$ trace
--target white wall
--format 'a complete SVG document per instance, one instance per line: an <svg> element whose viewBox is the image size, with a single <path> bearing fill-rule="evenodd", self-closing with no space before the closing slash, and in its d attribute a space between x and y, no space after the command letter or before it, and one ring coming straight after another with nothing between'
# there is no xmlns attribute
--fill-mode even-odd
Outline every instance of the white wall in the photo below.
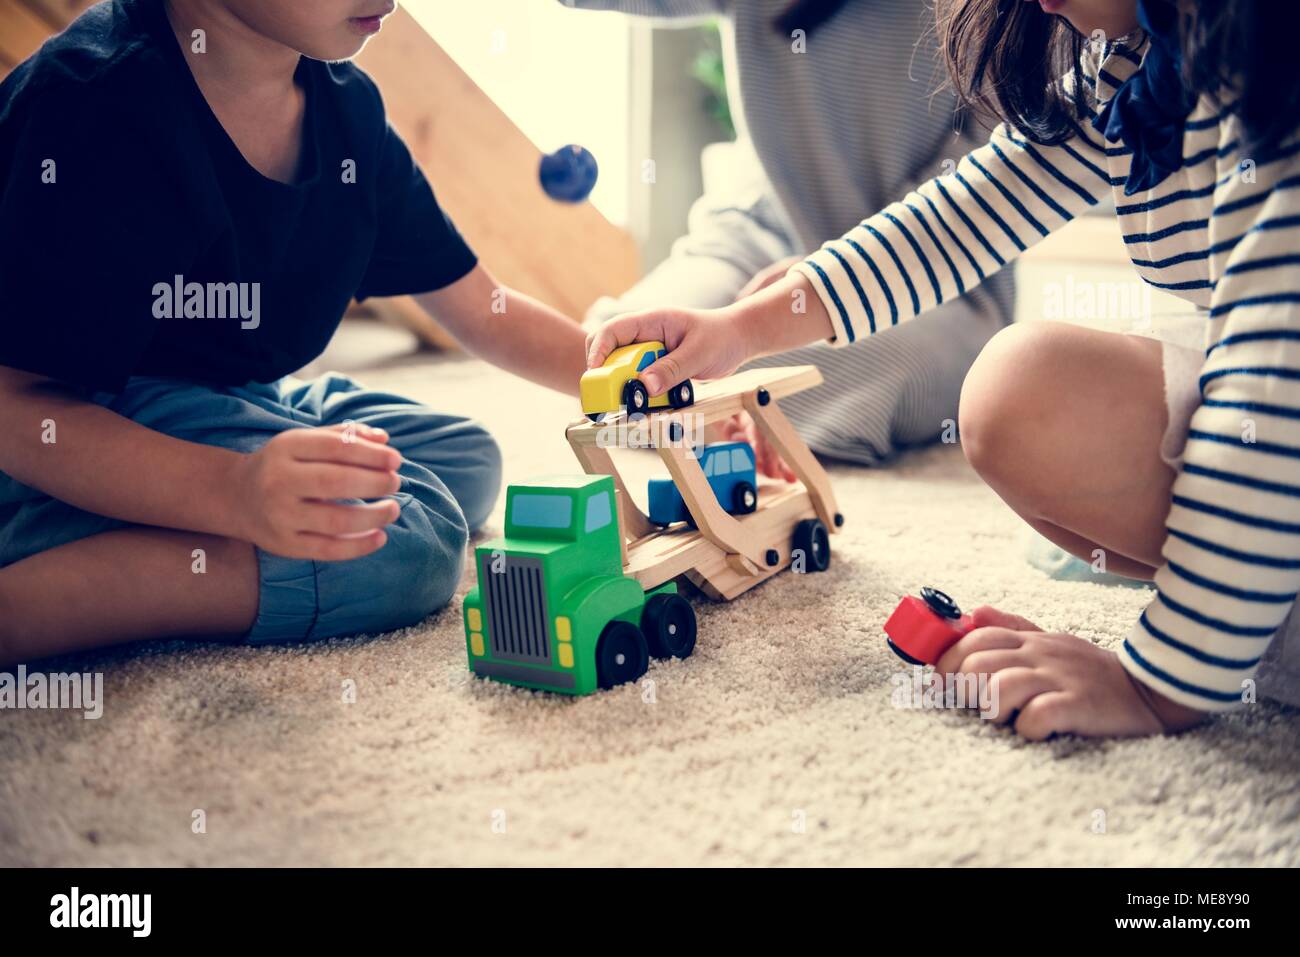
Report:
<svg viewBox="0 0 1300 957"><path fill-rule="evenodd" d="M630 19L618 15L571 11L552 0L404 0L404 6L542 151L549 152L568 143L582 144L595 155L601 172L591 200L613 223L628 226L630 185L634 163L629 155L633 67Z"/></svg>

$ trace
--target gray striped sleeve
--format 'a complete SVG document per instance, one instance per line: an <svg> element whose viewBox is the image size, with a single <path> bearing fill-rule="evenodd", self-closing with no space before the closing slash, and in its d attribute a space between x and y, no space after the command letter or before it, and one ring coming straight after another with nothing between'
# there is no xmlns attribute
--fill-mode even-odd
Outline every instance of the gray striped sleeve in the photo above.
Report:
<svg viewBox="0 0 1300 957"><path fill-rule="evenodd" d="M567 7L597 11L612 11L638 16L663 18L713 16L723 14L729 5L728 0L559 0Z"/></svg>

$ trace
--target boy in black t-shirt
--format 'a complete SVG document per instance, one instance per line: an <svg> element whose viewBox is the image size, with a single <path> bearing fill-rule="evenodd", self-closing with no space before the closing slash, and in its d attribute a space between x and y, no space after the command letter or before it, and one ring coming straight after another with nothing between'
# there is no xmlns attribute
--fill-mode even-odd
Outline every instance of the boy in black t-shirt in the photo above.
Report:
<svg viewBox="0 0 1300 957"><path fill-rule="evenodd" d="M349 62L394 8L391 0L112 0L94 7L8 77L0 93L0 665L126 640L176 635L244 635L255 643L380 631L417 621L449 600L459 580L467 536L490 512L500 487L500 451L480 426L331 374L309 383L287 377L323 351L353 296L412 294L470 350L512 372L572 392L584 367L584 336L576 325L540 303L498 287L447 219L399 136L387 125L379 91Z"/></svg>

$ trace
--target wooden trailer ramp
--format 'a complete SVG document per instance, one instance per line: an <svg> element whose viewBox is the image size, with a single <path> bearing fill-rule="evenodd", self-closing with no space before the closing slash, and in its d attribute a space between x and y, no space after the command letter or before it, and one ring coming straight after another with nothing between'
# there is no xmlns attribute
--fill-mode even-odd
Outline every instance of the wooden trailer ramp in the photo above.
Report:
<svg viewBox="0 0 1300 957"><path fill-rule="evenodd" d="M697 527L678 524L665 529L652 524L629 494L609 450L624 444L631 425L622 411L598 423L581 421L568 427L567 438L586 473L611 475L619 492L621 527L626 540L625 572L648 589L684 574L711 598L729 600L792 565L792 533L799 520L817 518L834 534L842 523L828 476L778 407L777 399L819 384L823 377L814 365L751 370L716 382L698 384L694 405L678 410L666 410L647 416L638 432L649 439L668 469ZM798 484L771 483L759 485L757 511L733 517L718 502L691 447L708 425L721 422L742 411L750 412L757 426L798 477Z"/></svg>

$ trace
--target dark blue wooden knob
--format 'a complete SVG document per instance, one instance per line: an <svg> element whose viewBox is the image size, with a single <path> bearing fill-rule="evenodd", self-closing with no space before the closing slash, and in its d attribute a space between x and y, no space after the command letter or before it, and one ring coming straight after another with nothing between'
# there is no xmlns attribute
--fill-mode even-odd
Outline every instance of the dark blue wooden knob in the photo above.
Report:
<svg viewBox="0 0 1300 957"><path fill-rule="evenodd" d="M543 189L548 196L557 201L576 203L585 201L595 186L598 176L598 167L594 155L582 146L570 144L542 157L540 165L539 178Z"/></svg>

